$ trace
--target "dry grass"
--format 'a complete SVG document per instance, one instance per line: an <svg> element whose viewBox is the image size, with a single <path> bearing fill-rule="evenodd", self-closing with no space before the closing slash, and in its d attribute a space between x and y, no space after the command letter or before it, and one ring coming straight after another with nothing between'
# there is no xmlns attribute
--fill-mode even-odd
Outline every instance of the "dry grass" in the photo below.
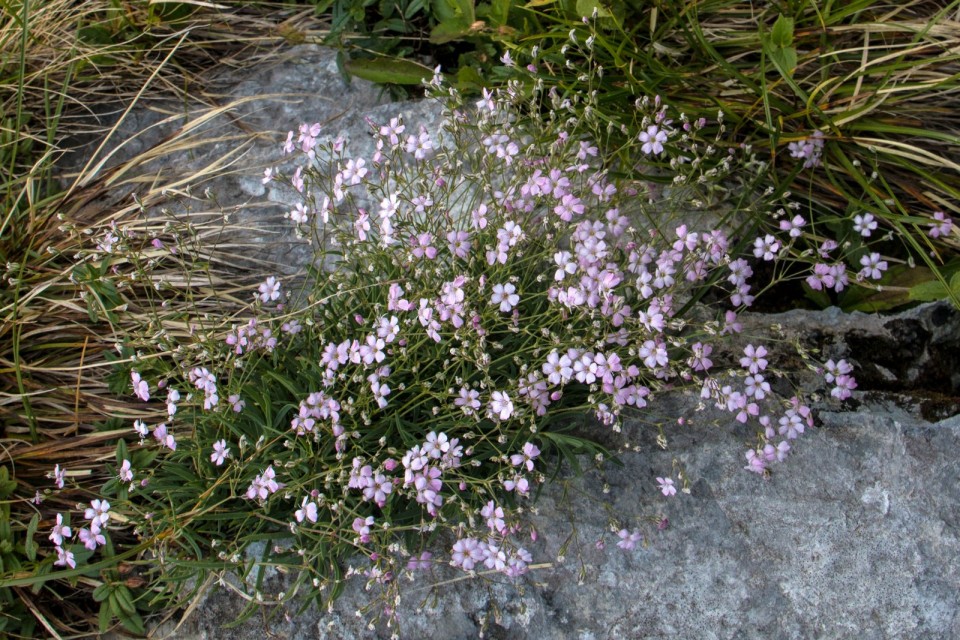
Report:
<svg viewBox="0 0 960 640"><path fill-rule="evenodd" d="M0 274L6 283L0 292L0 463L11 471L17 486L9 504L12 535L22 537L33 514L40 514L40 531L49 530L53 511L70 510L108 479L104 463L114 457L117 436L128 432L130 420L155 418L110 391L109 378L120 344L133 349L165 332L187 337L186 310L229 318L242 304L229 293L245 284L245 268L232 258L243 247L219 245L223 212L205 210L197 200L189 203L194 212L184 216L205 261L195 279L185 275L185 265L148 245L151 237L163 236L165 222L145 212L169 204L182 204L187 185L200 183L230 165L232 154L189 174L168 171L161 180L144 169L148 164L211 142L198 135L204 122L233 111L239 103L225 104L200 90L203 74L214 68L253 66L267 61L286 45L324 36L323 25L308 11L297 12L262 4L253 9L204 5L174 20L155 13L164 6L143 1L128 2L52 0L26 4L0 1L0 105L7 116L0 123L0 199ZM18 570L9 560L0 570L0 590L15 596L2 602L7 615L32 617L48 635L79 635L97 628L90 591L98 581L23 584L31 574L29 564ZM186 125L154 147L118 164L113 152L123 143L112 128L99 127L91 116L119 109L122 119L129 109L158 97L186 101L188 93L192 103L206 104ZM107 267L89 249L108 224L136 233L141 258L152 262L149 279L115 278L128 284L115 290L96 271L108 267L130 276L139 268L122 258ZM57 162L79 136L104 140L100 146L82 150L89 161L64 189L57 180ZM49 474L55 463L67 468L68 490L52 495L39 507L32 504L34 493L50 487ZM241 132L235 148L256 141L254 132ZM155 306L167 299L169 307L158 322ZM165 285L159 293L153 286L161 278ZM28 28L21 29L25 10Z"/></svg>

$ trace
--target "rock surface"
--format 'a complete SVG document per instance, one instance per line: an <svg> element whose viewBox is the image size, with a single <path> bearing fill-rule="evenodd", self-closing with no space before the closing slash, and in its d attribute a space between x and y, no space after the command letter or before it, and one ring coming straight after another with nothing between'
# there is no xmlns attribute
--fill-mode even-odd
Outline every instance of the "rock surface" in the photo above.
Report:
<svg viewBox="0 0 960 640"><path fill-rule="evenodd" d="M603 433L601 438L618 453L623 467L608 464L577 477L565 470L526 515L540 537L528 546L537 563L548 564L513 582L499 575L466 579L463 573L442 565L405 584L394 628L354 614L372 601L361 579L350 580L345 593L329 613L310 609L298 618L264 614L234 629L220 628L236 617L244 602L226 590L210 593L178 628L168 623L157 635L188 640L287 638L463 638L559 639L648 638L960 638L960 460L960 417L949 417L960 410L960 313L941 305L929 305L892 317L802 312L746 318L747 331L768 334L770 324L780 324L784 337L832 358L845 357L859 365L860 388L844 406L820 404L817 426L796 442L791 458L767 480L742 470L744 453L754 431L710 410L695 413L699 398L677 394L660 398L650 413L626 425L622 435ZM326 122L329 133L350 139L358 155L371 153L365 115L381 122L402 109L409 124L434 121L436 109L421 104L383 105L378 90L362 81L344 85L328 51L298 47L282 62L244 77L220 77L217 85L230 98L286 93L300 102L266 98L236 107L246 125L269 133L270 143L248 148L230 172L202 185L258 232L247 239L260 245L257 257L291 268L307 259L307 246L298 246L282 216L292 195L261 184L262 168L281 165L279 141L302 120ZM221 140L159 162L182 169L201 167L230 150L231 140ZM689 494L665 499L652 479L681 469L689 482ZM183 123L175 119L133 142L122 154L139 153ZM119 132L126 136L163 119L157 111L135 111ZM615 531L623 527L643 531L645 544L630 552L618 548ZM216 138L235 126L229 117L204 126L203 134ZM657 423L664 423L669 449L657 446ZM273 577L267 597L284 589L282 576ZM794 374L803 372L803 361L793 358ZM675 424L681 415L689 422L682 429Z"/></svg>

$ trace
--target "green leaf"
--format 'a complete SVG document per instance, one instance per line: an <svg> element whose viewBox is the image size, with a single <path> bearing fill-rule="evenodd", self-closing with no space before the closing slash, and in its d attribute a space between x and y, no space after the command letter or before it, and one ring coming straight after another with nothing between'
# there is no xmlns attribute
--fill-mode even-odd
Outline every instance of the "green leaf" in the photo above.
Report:
<svg viewBox="0 0 960 640"><path fill-rule="evenodd" d="M112 591L112 586L110 583L104 582L94 589L92 596L95 602L104 602L110 595Z"/></svg>
<svg viewBox="0 0 960 640"><path fill-rule="evenodd" d="M0 500L11 496L16 488L17 484L15 480L10 480L7 467L0 467Z"/></svg>
<svg viewBox="0 0 960 640"><path fill-rule="evenodd" d="M932 280L916 286L910 289L909 296L911 300L920 301L935 301L951 297L951 292L954 297L960 297L960 270L952 275L947 286L938 280Z"/></svg>
<svg viewBox="0 0 960 640"><path fill-rule="evenodd" d="M473 0L433 0L433 13L439 23L455 23L463 26L468 27L476 21L475 5Z"/></svg>
<svg viewBox="0 0 960 640"><path fill-rule="evenodd" d="M26 557L33 562L36 558L37 545L34 539L39 523L39 513L35 513L27 527L26 537L24 546Z"/></svg>
<svg viewBox="0 0 960 640"><path fill-rule="evenodd" d="M783 75L787 76L791 75L796 68L798 63L798 59L796 51L793 47L773 49L767 53Z"/></svg>
<svg viewBox="0 0 960 640"><path fill-rule="evenodd" d="M470 25L462 25L457 22L444 22L439 24L431 31L429 39L432 44L444 44L462 39L472 33Z"/></svg>
<svg viewBox="0 0 960 640"><path fill-rule="evenodd" d="M773 46L780 49L791 47L793 42L794 28L794 20L781 14L776 21L772 28L770 40Z"/></svg>
<svg viewBox="0 0 960 640"><path fill-rule="evenodd" d="M599 0L577 0L576 5L576 11L579 16L587 18L592 18L595 9L599 18L612 18L613 16L609 9L599 2Z"/></svg>
<svg viewBox="0 0 960 640"><path fill-rule="evenodd" d="M385 83L403 85L419 85L426 79L432 77L433 70L409 60L402 60L391 58L380 57L369 59L353 59L344 61L344 69L350 74L362 79L377 83Z"/></svg>
<svg viewBox="0 0 960 640"><path fill-rule="evenodd" d="M99 630L101 634L105 634L110 629L113 617L111 607L109 601L105 599L101 603L98 619Z"/></svg>

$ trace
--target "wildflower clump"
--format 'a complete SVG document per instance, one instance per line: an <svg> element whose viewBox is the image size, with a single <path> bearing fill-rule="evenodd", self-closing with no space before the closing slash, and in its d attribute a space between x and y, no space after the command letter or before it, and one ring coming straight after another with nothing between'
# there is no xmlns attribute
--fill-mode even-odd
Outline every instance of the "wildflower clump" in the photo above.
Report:
<svg viewBox="0 0 960 640"><path fill-rule="evenodd" d="M526 573L533 558L521 512L557 455L606 452L570 428L574 417L590 414L617 432L630 411L643 411L663 391L689 386L740 422L758 426L758 442L746 453L748 470L762 472L788 456L791 441L813 423L810 410L797 396L783 403L772 391L763 346L747 346L739 370L716 372L711 356L723 335L740 331L736 313L753 302L751 262L732 251L739 240L717 225L670 220L650 184L631 178L635 163L650 155L670 155L674 200L695 201L703 185L733 174L738 162L732 155L707 169L702 160L716 148L697 137L705 122L689 122L655 98L636 101L644 133L610 160L601 158L596 148L607 127L589 116L591 96L569 97L516 83L471 104L453 90L444 93L443 121L436 129L408 128L400 117L370 125L376 148L371 157L354 157L347 140L325 137L321 126L307 123L289 134L282 150L297 160L292 173L269 169L264 180L284 185L301 198L286 218L317 253L303 284L272 274L249 286L249 317L204 324L187 339L123 372L135 396L146 404L165 390L165 421L154 426L137 420L138 447L154 451L158 459L121 457L116 502L140 539L152 542L168 584L179 584L203 569L239 571L258 596L265 565L296 571L295 588L324 601L342 589L341 564L359 555L365 560L347 571L392 589L398 575L425 569L442 560L465 571L489 570L515 577ZM92 502L84 545L95 550L108 530L110 504ZM766 235L752 243L756 259L775 261L785 240ZM844 361L826 367L842 398L855 386ZM707 288L719 303L696 322L684 314ZM72 532L57 521L59 563L74 565L62 543ZM621 527L619 548L633 550L643 534ZM655 478L664 497L678 493L673 477Z"/></svg>

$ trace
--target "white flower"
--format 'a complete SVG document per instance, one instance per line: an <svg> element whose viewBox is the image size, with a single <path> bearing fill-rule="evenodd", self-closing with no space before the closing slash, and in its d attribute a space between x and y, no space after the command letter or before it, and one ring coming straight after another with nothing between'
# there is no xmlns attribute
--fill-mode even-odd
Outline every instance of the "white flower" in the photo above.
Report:
<svg viewBox="0 0 960 640"><path fill-rule="evenodd" d="M513 414L514 410L514 406L508 394L504 392L494 391L491 395L491 400L489 406L491 417L501 420L508 420Z"/></svg>
<svg viewBox="0 0 960 640"><path fill-rule="evenodd" d="M509 312L519 303L519 296L515 292L516 290L513 284L509 283L505 284L497 284L493 285L493 292L490 303L494 305L499 305L500 310L505 313Z"/></svg>

